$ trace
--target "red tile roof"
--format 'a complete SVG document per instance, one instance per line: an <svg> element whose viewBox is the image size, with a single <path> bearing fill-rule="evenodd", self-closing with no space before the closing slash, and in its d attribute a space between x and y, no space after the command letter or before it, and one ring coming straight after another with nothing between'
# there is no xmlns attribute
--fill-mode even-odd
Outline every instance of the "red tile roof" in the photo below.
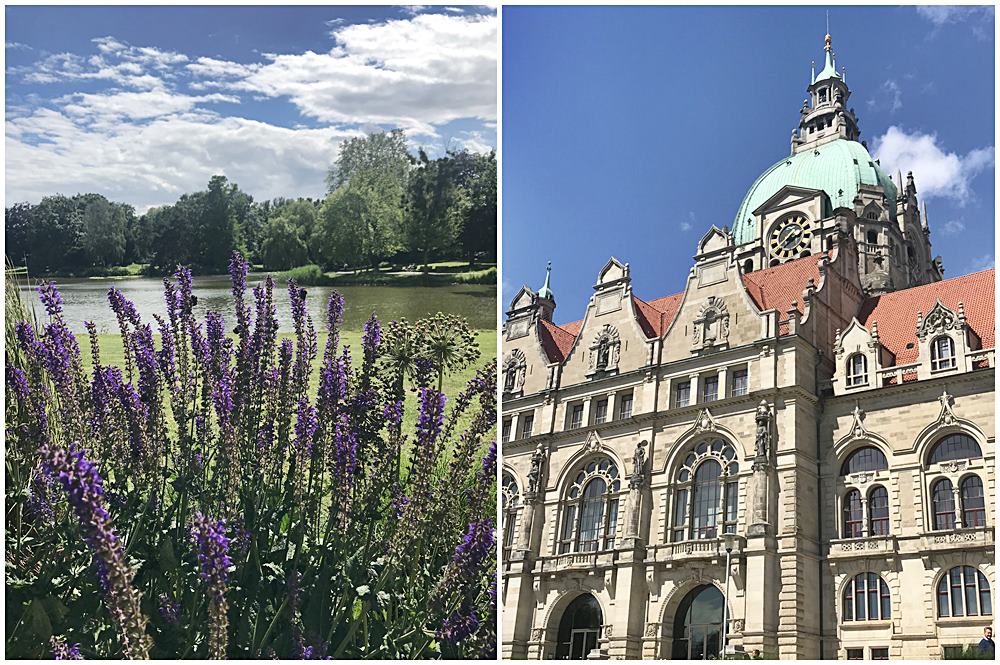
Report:
<svg viewBox="0 0 1000 665"><path fill-rule="evenodd" d="M563 327L561 327L549 321L541 320L541 326L539 331L542 344L550 362L562 362L568 354L571 349L579 329L579 325L576 326L574 332L570 332Z"/></svg>
<svg viewBox="0 0 1000 665"><path fill-rule="evenodd" d="M772 267L744 274L743 282L755 303L762 311L773 309L777 310L779 320L783 321L787 319L787 312L794 301L800 315L804 313L802 301L802 292L806 286L808 279L812 278L818 288L819 282L818 262L828 254L823 253L798 259Z"/></svg>
<svg viewBox="0 0 1000 665"><path fill-rule="evenodd" d="M879 337L883 346L895 356L897 365L913 363L917 360L918 352L916 335L917 313L928 314L938 299L951 310L957 312L959 302L963 302L968 324L981 340L983 348L993 348L995 344L995 286L994 269L979 272L870 298L864 302L858 317L869 331L873 322L877 322ZM912 342L914 348L905 348Z"/></svg>

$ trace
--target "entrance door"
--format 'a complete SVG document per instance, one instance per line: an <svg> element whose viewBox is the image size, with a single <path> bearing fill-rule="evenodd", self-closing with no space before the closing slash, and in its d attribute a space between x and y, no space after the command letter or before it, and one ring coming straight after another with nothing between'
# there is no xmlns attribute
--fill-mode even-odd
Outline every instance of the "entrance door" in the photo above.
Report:
<svg viewBox="0 0 1000 665"><path fill-rule="evenodd" d="M572 601L564 613L559 625L556 659L585 659L592 649L596 648L602 619L602 613L596 598L589 594L583 594Z"/></svg>
<svg viewBox="0 0 1000 665"><path fill-rule="evenodd" d="M674 626L672 658L678 660L686 659L691 660L717 659L722 650L723 596L715 586L705 585L692 590L682 601L677 613Z"/></svg>
<svg viewBox="0 0 1000 665"><path fill-rule="evenodd" d="M589 629L573 629L571 634L569 659L585 659L592 649L597 647L598 631Z"/></svg>

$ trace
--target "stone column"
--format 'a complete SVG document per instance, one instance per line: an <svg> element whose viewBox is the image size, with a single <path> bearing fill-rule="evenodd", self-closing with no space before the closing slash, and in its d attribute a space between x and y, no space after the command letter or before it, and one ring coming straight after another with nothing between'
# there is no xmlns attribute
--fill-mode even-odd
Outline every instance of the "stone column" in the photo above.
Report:
<svg viewBox="0 0 1000 665"><path fill-rule="evenodd" d="M766 401L761 401L755 417L757 427L752 482L753 498L751 504L751 520L747 531L745 587L745 623L743 633L743 644L748 653L757 648L766 654L777 654L778 602L781 585L781 573L777 552L777 541L770 520L770 480L774 470L771 463L772 449L772 416Z"/></svg>
<svg viewBox="0 0 1000 665"><path fill-rule="evenodd" d="M518 539L516 552L523 552L528 555L519 558L532 558L538 553L539 543L534 542L534 517L536 506L539 502L544 488L544 483L543 479L545 462L547 455L543 442L539 442L531 457L531 468L528 475L527 485L523 494L524 505L521 518L521 526Z"/></svg>

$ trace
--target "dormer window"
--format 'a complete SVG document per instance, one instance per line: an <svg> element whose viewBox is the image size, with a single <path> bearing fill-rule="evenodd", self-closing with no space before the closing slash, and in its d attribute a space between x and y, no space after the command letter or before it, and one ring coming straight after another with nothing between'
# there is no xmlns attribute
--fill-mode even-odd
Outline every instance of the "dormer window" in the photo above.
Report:
<svg viewBox="0 0 1000 665"><path fill-rule="evenodd" d="M932 371L938 371L952 369L956 368L955 348L953 339L945 334L934 339L931 345L931 365Z"/></svg>
<svg viewBox="0 0 1000 665"><path fill-rule="evenodd" d="M867 359L863 354L858 353L851 356L847 362L847 373L846 382L848 387L856 387L868 384Z"/></svg>

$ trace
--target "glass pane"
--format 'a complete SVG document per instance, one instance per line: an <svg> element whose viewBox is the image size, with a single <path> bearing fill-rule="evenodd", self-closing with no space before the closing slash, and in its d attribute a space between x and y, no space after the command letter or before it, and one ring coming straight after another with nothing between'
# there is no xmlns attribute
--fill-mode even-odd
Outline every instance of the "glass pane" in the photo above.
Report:
<svg viewBox="0 0 1000 665"><path fill-rule="evenodd" d="M979 587L979 593L980 611L983 616L987 616L992 614L991 595L988 581L985 576L981 572L977 571L977 575Z"/></svg>
<svg viewBox="0 0 1000 665"><path fill-rule="evenodd" d="M719 476L722 468L715 460L709 459L702 463L696 471L693 504L692 538L716 538L716 526L720 502L720 489Z"/></svg>
<svg viewBox="0 0 1000 665"><path fill-rule="evenodd" d="M938 606L938 615L941 617L949 617L950 615L948 589L948 577L946 574L939 583L937 592Z"/></svg>
<svg viewBox="0 0 1000 665"><path fill-rule="evenodd" d="M964 434L953 434L944 438L933 447L927 463L932 464L953 460L969 459L982 457L981 449L977 442L969 436Z"/></svg>
<svg viewBox="0 0 1000 665"><path fill-rule="evenodd" d="M956 567L951 570L951 598L952 616L965 616L963 601L961 575L960 568Z"/></svg>
<svg viewBox="0 0 1000 665"><path fill-rule="evenodd" d="M942 479L933 486L932 493L932 501L934 513L934 528L937 530L945 530L954 528L955 523L953 487L949 479Z"/></svg>
<svg viewBox="0 0 1000 665"><path fill-rule="evenodd" d="M887 461L883 453L879 450L870 446L866 446L852 453L847 459L842 466L841 475L847 475L860 472L875 471L884 470L888 469Z"/></svg>

